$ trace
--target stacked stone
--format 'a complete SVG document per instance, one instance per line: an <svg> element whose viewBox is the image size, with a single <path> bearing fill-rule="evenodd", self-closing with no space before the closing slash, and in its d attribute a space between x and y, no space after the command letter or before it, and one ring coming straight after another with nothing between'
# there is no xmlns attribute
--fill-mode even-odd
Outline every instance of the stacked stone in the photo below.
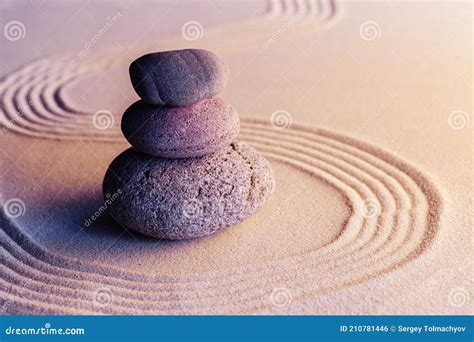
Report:
<svg viewBox="0 0 474 342"><path fill-rule="evenodd" d="M205 50L187 49L147 54L134 61L130 67L130 76L134 88L141 99L130 106L123 115L121 126L124 136L132 146L117 157L110 165L103 182L104 196L120 191L121 195L109 206L110 213L120 224L146 235L164 239L179 240L204 236L238 223L257 211L267 201L274 189L274 177L268 161L254 149L236 140L240 127L239 116L233 107L214 96L225 87L228 77L228 68L215 54Z"/></svg>

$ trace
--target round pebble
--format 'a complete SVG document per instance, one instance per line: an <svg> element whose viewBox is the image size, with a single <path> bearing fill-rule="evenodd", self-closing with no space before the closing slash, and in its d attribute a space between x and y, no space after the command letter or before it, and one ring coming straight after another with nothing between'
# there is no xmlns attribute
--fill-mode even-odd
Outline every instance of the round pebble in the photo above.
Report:
<svg viewBox="0 0 474 342"><path fill-rule="evenodd" d="M186 107L157 106L141 101L136 102L127 109L123 116L121 124L122 131L125 137L136 150L154 156L173 158L181 158L202 156L213 152L225 147L234 141L239 132L240 124L238 115L234 108L217 98L206 99Z"/></svg>
<svg viewBox="0 0 474 342"><path fill-rule="evenodd" d="M130 148L118 156L111 164L104 178L103 187L104 198L116 198L109 206L110 213L120 224L146 235L157 238L176 240L187 239L205 236L238 223L257 211L267 200L274 189L274 179L273 172L267 160L251 147L242 143L233 143L221 151L199 158L176 159L156 158L137 152Z"/></svg>
<svg viewBox="0 0 474 342"><path fill-rule="evenodd" d="M147 54L132 62L129 70L132 84L138 95L145 101L152 104L165 104L173 106L185 106L215 95L225 87L228 77L228 69L221 59L212 52L198 49L185 49L181 50L167 51Z"/></svg>

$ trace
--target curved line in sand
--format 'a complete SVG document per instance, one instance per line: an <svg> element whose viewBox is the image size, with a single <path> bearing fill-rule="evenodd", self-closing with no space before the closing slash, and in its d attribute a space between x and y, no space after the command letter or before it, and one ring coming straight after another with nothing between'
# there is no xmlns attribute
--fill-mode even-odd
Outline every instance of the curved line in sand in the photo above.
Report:
<svg viewBox="0 0 474 342"><path fill-rule="evenodd" d="M317 178L336 188L346 199L352 210L352 215L336 240L325 246L311 252L253 265L244 266L187 276L144 275L97 265L84 265L78 260L54 255L37 245L14 224L1 216L3 230L0 241L4 249L1 258L7 269L0 277L3 292L28 312L46 312L167 313L245 313L271 308L267 296L276 283L283 283L294 290L294 301L352 285L397 268L421 254L434 238L442 206L441 197L428 179L413 167L382 149L330 131L295 125L282 131L273 129L267 122L243 118L241 136L270 158L284 162ZM66 85L80 79L83 75L103 67L105 63L79 66L63 58L55 61L39 60L4 78L0 84L2 106L0 123L19 133L46 138L124 141L118 129L99 131L92 127L92 113L74 109L63 96L62 91ZM116 298L114 303L104 308L91 307L93 293L99 284L109 286ZM380 202L381 216L362 218L357 208L367 197ZM20 285L27 280L30 287L26 294ZM331 282L331 275L336 275L339 281ZM20 107L22 115L14 115Z"/></svg>
<svg viewBox="0 0 474 342"><path fill-rule="evenodd" d="M270 17L275 18L285 16L298 16L319 17L325 20L329 20L337 14L338 8L335 0L268 0L268 6L266 14Z"/></svg>
<svg viewBox="0 0 474 342"><path fill-rule="evenodd" d="M105 49L105 53L96 53L95 60L88 53L52 58L45 58L32 62L2 78L0 82L1 103L0 114L0 124L10 130L19 133L42 138L83 140L90 139L102 141L123 141L121 134L116 130L107 130L99 131L92 129L92 114L81 110L75 109L65 100L63 92L67 85L79 79L82 75L95 70L103 70L120 63L121 58L117 58L117 50L114 54ZM299 13L303 15L299 24L308 23L314 25L314 16L332 22L341 12L336 0L270 0L267 13L267 17L272 17L271 13L278 12L277 18L285 20L281 25L286 29L288 24L285 18ZM59 127L56 122L63 122Z"/></svg>
<svg viewBox="0 0 474 342"><path fill-rule="evenodd" d="M248 125L246 119L245 122L244 120L245 124L244 126L250 126L250 131L251 132L247 133L246 128L243 128L244 134L250 134L249 135L251 140L253 136L254 137L255 143L262 145L262 146L261 150L265 150L265 145L271 145L271 140L267 138L265 138L263 142L261 141L259 142L255 137L255 136L260 137L260 135L264 135L266 133L264 132L259 132L259 134L252 134L251 130L253 129L253 130L257 129L257 131L262 131L262 129L258 127L260 126L264 126L263 127L267 126L265 123L261 122L257 124L253 123L249 125ZM196 306L197 303L196 300L192 300L192 299L189 301L190 307L185 307L187 306L182 304L186 303L186 297L183 293L179 293L181 294L177 296L179 298L180 306L180 310L183 310L181 311L172 311L175 310L172 305L167 309L173 310L170 312L193 312L192 310L192 306ZM172 302L169 297L168 300L167 300L161 297L161 299L159 302L162 304L160 305L154 309L150 309L151 305L149 305L150 301L153 301L153 297L156 301L158 297L154 296L156 297L145 296L146 300L146 303L144 303L148 309L144 310L147 312L150 312L146 310L153 310L154 313L159 308L163 309L163 304L167 302ZM424 247L420 249L420 240L415 238L415 242L417 242L414 247L408 255L406 255L407 259L411 255L415 256L418 255L417 250L421 252L424 248ZM203 291L203 288L201 287L196 288L196 284L198 279L195 277L191 277L191 278L187 280L193 283L186 284L188 285L189 291L198 290ZM308 144L308 142L305 143L297 142L291 142L291 144L295 146L292 146L289 150L289 155L293 155L298 151L302 152L298 148L298 146L306 144ZM320 258L315 258L317 259L312 259L309 261L313 263L316 261L320 265L322 264L323 266L332 265L335 263L333 261L331 264L331 260L317 260ZM422 234L425 238L421 240L421 245L424 245L423 246L428 243L434 233L434 232L430 233L424 233ZM172 284L172 287L169 287L162 290L165 291L170 291L172 296L174 294L176 297L176 292L181 291L176 288L178 288L177 284ZM369 250L367 254L366 252L366 257L373 258L374 256L375 251L379 250L384 246L383 243L373 250ZM258 283L257 279L261 279L261 277L254 278L253 279L251 275L247 280L246 283L248 283L250 287L254 287L256 283ZM368 242L372 241L370 237L378 236L379 238L384 235L383 234L372 231L365 237L370 239L366 242ZM301 261L305 260L296 260L296 261L297 266L311 267L308 269L313 269L314 271L318 270L313 266L309 266L305 263ZM267 155L274 153L276 158L280 158L286 154L281 152L282 151L276 151L278 152L273 151L273 152L267 152ZM353 272L356 265L355 261L349 268L341 268L341 271L342 269L344 274L352 269L352 273ZM284 140L281 133L276 133L271 130L271 128L266 129L271 133L275 134L279 141ZM398 267L400 263L401 264L403 260L400 259L398 255L396 255L395 263L391 266L394 267ZM400 179L407 178L408 181L411 179L407 174L399 170L400 174L398 176ZM281 272L283 268L284 272L288 272L288 269L285 267L280 266L282 265L277 265L276 268L277 268L276 273ZM393 233L394 229L393 228L395 227L388 225L388 229L386 230L385 235L389 234L388 236ZM358 153L362 154L366 154L365 158L369 157L375 160L378 158L374 156L372 156L368 153L367 153L362 150ZM248 293L244 291L245 295L243 302L247 303L247 308L248 310L248 304L250 304L249 299ZM127 292L124 298L127 298L127 300L123 302L126 304L131 302L130 297L131 299L131 294ZM413 223L408 231L417 232L423 232L424 230L418 228L418 230L413 228ZM403 247L405 241L411 242L410 241L410 236L404 237L399 243L401 242ZM418 198L414 195L412 193L412 195L408 197L416 199L418 203L424 199L422 198ZM122 311L116 311L119 310L124 310L122 307L122 309L114 308L110 307L109 310L113 310L110 312L124 312ZM354 160L354 157L349 153L346 152L346 155L343 157L347 160L351 158L351 156ZM407 206L407 200L406 198L407 194L405 194L405 199L401 199L401 204ZM234 300L238 298L239 298L238 293L237 291L237 294L233 294L229 297ZM308 162L303 160L299 162L303 165L299 165L304 168L308 163ZM391 177L387 176L386 175L385 180L382 176L382 181L388 184L388 179ZM295 135L301 136L302 132L291 132L293 133L289 135ZM48 293L50 293L51 289L52 288L48 288L44 289L43 287L43 292ZM261 294L257 292L255 296L255 299L261 299ZM279 145L282 143L278 142L277 141L278 146L276 148L277 150L281 150L283 148ZM404 186L408 186L412 187L413 185L417 186L418 184L417 183L412 181L413 183L415 183L410 186L409 182ZM323 139L331 140L331 138L325 137L323 134L322 137L317 138L325 140ZM353 260L354 259L354 255L348 254L348 258L352 259ZM394 183L390 186L392 186L392 191L396 189L395 184L397 183ZM223 283L225 284L220 284L220 286L225 287L226 287L232 284L227 284ZM345 149L350 151L353 147L349 145ZM370 168L371 167L371 163L366 162L366 167ZM431 200L432 198L431 203L435 203L436 205L436 201L433 202L433 194L430 194ZM415 213L411 215L413 216L413 217L422 215L419 213ZM336 255L329 253L329 255L333 260ZM362 278L366 278L369 277L369 274L363 274ZM378 165L377 164L377 163L382 164L381 161L377 161L379 162L373 162L372 164ZM401 210L399 210L398 215L399 216L403 216ZM360 247L357 249L360 249L364 247L365 243L362 243ZM209 298L207 297L202 297L198 299L206 300ZM332 155L337 155L336 151L331 151ZM353 189L353 186L348 186L348 190L350 193L350 189ZM226 303L225 307L229 307L228 303L229 299L230 298L227 298L227 304ZM396 250L396 249L390 253L389 256L394 254ZM323 270L322 274L328 274L324 272L327 272L331 270L327 270L325 271ZM291 278L295 275L290 275L288 281L291 281ZM125 310L131 310L132 312L135 308L128 308ZM198 307L196 312L198 312L203 309ZM341 143L337 141L331 143L335 144L339 144ZM388 241L397 241L396 239L394 240L389 238ZM174 277L164 277L170 280ZM213 306L208 303L205 307ZM342 250L339 247L335 249L340 251ZM375 262L380 262L380 259L376 259ZM158 281L160 279L154 278L154 281ZM354 283L352 282L348 282L350 283L345 285L350 285ZM325 290L320 288L319 291L323 291ZM426 237L431 237L427 241ZM204 277L206 278L210 275L208 274ZM330 288L334 289L334 286L330 286ZM226 292L224 292L224 297L226 297ZM260 302L260 306L258 304L257 307L261 307L261 303ZM304 135L306 130L303 130L302 129ZM67 266L63 264L62 267L67 267ZM357 155L356 153L352 153L352 154L353 155ZM400 202L400 198L404 198L402 195L399 199ZM222 273L221 275L217 275L222 278ZM399 186L398 190L400 191L401 189ZM399 245L395 244L395 248ZM264 277L268 277L267 273ZM228 275L225 275L226 279L227 279ZM17 278L15 282L19 282ZM214 288L212 292L216 292ZM392 174L395 171L391 170ZM385 203L385 200L380 202ZM301 271L301 268L296 269ZM361 277L361 274L358 274L359 277ZM386 239L381 240L385 242ZM411 172L416 175L418 173L415 173ZM351 165L348 162L347 165ZM352 170L352 173L354 173L354 170ZM421 193L416 194L419 196L420 194ZM423 206L419 207L423 209ZM434 211L438 212L438 209ZM431 227L429 224L427 227ZM428 231L428 232L432 231L428 229ZM23 242L25 242L24 238L23 240L22 238ZM355 246L349 246L350 248ZM306 258L309 255L305 255ZM112 274L108 274L109 277ZM152 279L146 279L149 281ZM272 151L272 150L270 147L270 151ZM395 170L396 170L396 168L392 168ZM427 229L425 226L425 231ZM229 296L227 292L227 297ZM76 303L76 307L77 305L79 303ZM292 262L293 265L295 262ZM334 273L334 270L331 271ZM341 167L342 163L341 165L338 167ZM360 175L358 175L359 177L360 179ZM346 230L348 229L346 226ZM358 234L356 231L356 235ZM265 267L269 267L268 265ZM78 271L74 271L72 272L76 272ZM405 212L407 209L406 207ZM353 214L356 215L357 213ZM247 271L243 272L246 273ZM144 278L142 281L145 280ZM117 289L114 290L118 291ZM268 146L267 149L269 149ZM295 159L298 160L298 158ZM339 238L342 239L342 237ZM163 281L163 279L160 280ZM116 293L119 294L119 292ZM290 131L292 130L287 130ZM258 145L256 146L259 147ZM291 158L290 161L291 163ZM402 181L405 182L407 181ZM416 210L416 205L415 208ZM335 241L334 244L336 243ZM321 249L322 250L325 248ZM386 264L385 267L386 269ZM66 294L68 293L67 291ZM218 311L221 312L223 311Z"/></svg>

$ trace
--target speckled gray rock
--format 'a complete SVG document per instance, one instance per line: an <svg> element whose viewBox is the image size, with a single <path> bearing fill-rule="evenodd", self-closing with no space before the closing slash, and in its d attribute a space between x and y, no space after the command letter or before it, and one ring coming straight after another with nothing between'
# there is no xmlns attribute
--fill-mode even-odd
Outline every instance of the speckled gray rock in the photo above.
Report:
<svg viewBox="0 0 474 342"><path fill-rule="evenodd" d="M219 230L236 224L257 211L268 199L274 188L273 172L267 160L252 148L242 143L234 143L216 153L197 158L176 159L156 158L128 149L118 156L110 165L103 182L103 195L118 193L119 188L121 195L113 201L109 208L111 215L124 226L152 237L175 240L187 239L209 235Z"/></svg>
<svg viewBox="0 0 474 342"><path fill-rule="evenodd" d="M235 139L239 132L240 125L238 115L232 106L228 105L218 98L212 98L203 100L189 106L184 107L158 106L149 104L143 101L136 102L127 109L123 116L121 125L122 131L125 137L135 149L141 152L155 156L174 158L196 157L211 153L228 145Z"/></svg>
<svg viewBox="0 0 474 342"><path fill-rule="evenodd" d="M129 69L132 85L139 96L145 101L152 104L165 104L173 106L185 106L215 95L225 87L228 77L228 69L221 59L212 52L198 49L185 49L183 50L166 51L147 54L132 62Z"/></svg>

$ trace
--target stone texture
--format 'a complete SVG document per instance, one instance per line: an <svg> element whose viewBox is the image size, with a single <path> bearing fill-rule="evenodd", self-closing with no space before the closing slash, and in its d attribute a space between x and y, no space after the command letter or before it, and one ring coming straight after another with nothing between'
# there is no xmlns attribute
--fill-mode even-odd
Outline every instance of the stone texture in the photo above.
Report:
<svg viewBox="0 0 474 342"><path fill-rule="evenodd" d="M115 193L120 189L122 194L109 206L110 214L122 225L152 237L175 240L187 239L205 236L238 223L257 211L267 200L274 189L273 173L267 160L252 148L242 143L234 143L215 153L198 158L176 159L156 158L128 149L118 156L111 164L104 178L103 187L104 196Z"/></svg>
<svg viewBox="0 0 474 342"><path fill-rule="evenodd" d="M230 144L238 135L240 126L238 114L232 106L228 105L218 98L206 99L186 107L157 106L141 101L136 102L127 109L123 116L121 125L122 131L125 137L135 149L141 152L155 156L174 158L196 157L214 152Z"/></svg>
<svg viewBox="0 0 474 342"><path fill-rule="evenodd" d="M147 54L132 62L129 69L131 81L136 92L145 101L152 104L165 104L173 106L186 106L206 98L213 97L225 87L228 77L228 69L221 59L212 52L198 49L186 49L182 50L167 51Z"/></svg>

